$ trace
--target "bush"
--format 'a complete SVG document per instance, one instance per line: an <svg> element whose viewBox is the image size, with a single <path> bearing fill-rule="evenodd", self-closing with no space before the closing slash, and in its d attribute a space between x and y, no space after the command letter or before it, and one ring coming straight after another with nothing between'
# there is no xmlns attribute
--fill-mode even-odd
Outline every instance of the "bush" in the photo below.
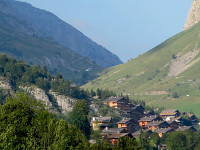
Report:
<svg viewBox="0 0 200 150"><path fill-rule="evenodd" d="M175 92L172 94L173 98L179 98L179 96L177 92Z"/></svg>
<svg viewBox="0 0 200 150"><path fill-rule="evenodd" d="M174 54L172 54L172 59L176 59L178 57Z"/></svg>

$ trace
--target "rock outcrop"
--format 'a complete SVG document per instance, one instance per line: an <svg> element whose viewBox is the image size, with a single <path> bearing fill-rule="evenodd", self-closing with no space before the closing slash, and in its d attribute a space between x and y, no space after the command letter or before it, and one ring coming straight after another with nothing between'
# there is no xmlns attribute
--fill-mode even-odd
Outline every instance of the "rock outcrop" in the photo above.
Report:
<svg viewBox="0 0 200 150"><path fill-rule="evenodd" d="M200 0L194 0L190 9L188 17L186 22L184 26L184 30L186 30L198 23L200 20Z"/></svg>
<svg viewBox="0 0 200 150"><path fill-rule="evenodd" d="M62 112L63 113L72 111L73 107L75 104L77 100L69 97L68 96L60 95L56 92L50 91L49 90L49 94L53 95L56 100L57 103L60 108L61 108Z"/></svg>
<svg viewBox="0 0 200 150"><path fill-rule="evenodd" d="M58 107L60 108L62 113L64 113L72 111L73 107L75 104L77 100L69 97L67 96L61 95L56 92L54 92L50 90L49 93L49 94L53 96L56 101ZM44 90L34 86L21 86L18 88L20 88L25 91L29 93L37 100L42 100L46 106L47 105L50 108L52 108L53 104L50 100L48 96Z"/></svg>
<svg viewBox="0 0 200 150"><path fill-rule="evenodd" d="M11 85L10 85L8 80L3 79L5 78L0 77L0 88L6 90L11 90L12 89Z"/></svg>
<svg viewBox="0 0 200 150"><path fill-rule="evenodd" d="M32 86L30 87L24 86L20 86L18 87L25 91L29 93L33 96L35 96L33 97L37 100L42 100L46 106L47 105L48 107L52 107L52 104L49 99L47 95L44 90L37 87Z"/></svg>

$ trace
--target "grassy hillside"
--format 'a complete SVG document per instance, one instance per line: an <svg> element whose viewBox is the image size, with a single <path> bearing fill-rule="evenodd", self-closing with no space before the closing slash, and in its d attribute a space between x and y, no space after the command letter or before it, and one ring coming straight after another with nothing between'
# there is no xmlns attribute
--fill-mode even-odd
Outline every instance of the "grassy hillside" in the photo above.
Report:
<svg viewBox="0 0 200 150"><path fill-rule="evenodd" d="M102 73L102 76L87 84L82 87L88 89L95 89L100 88L113 90L118 93L122 93L139 100L144 100L150 105L169 108L178 108L182 111L192 111L196 113L200 116L200 75L199 71L200 65L200 24L198 24L192 28L188 30L178 34L159 45L151 50L140 56L128 62L128 63L113 67L106 70ZM178 94L179 98L174 98L175 91Z"/></svg>
<svg viewBox="0 0 200 150"><path fill-rule="evenodd" d="M100 69L97 65L89 59L80 55L69 49L62 46L53 40L48 38L42 38L35 35L31 28L27 26L25 22L22 22L15 18L9 15L0 12L0 53L4 53L17 59L23 60L30 64L46 65L50 72L54 74L58 73L62 73L65 79L69 79L75 82L80 84L84 83L89 80L86 77L83 81L82 78L84 75L88 77L89 76L86 70L87 68ZM18 29L14 28L17 27Z"/></svg>

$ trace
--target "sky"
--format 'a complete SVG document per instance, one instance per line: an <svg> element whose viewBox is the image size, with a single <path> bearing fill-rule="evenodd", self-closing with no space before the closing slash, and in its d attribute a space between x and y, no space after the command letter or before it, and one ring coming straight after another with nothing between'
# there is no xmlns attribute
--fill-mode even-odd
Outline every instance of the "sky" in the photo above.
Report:
<svg viewBox="0 0 200 150"><path fill-rule="evenodd" d="M123 62L127 62L129 59L134 58L140 55L161 43L167 39L178 33L182 31L189 12L190 7L193 0L19 0L22 1L27 2L38 8L46 10L51 12L58 16L61 19L70 24L94 41L99 44L106 48L119 57Z"/></svg>

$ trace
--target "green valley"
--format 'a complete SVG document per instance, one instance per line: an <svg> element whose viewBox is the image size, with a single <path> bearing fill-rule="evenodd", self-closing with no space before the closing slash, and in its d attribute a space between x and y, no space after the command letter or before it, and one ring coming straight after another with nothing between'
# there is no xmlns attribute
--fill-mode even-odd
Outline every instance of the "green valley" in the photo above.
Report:
<svg viewBox="0 0 200 150"><path fill-rule="evenodd" d="M191 28L182 32L167 40L161 44L151 50L136 58L131 60L127 63L110 68L105 70L100 77L94 80L83 86L84 89L95 89L100 88L113 90L118 93L122 93L131 97L138 100L143 100L149 105L168 108L177 108L182 111L193 112L200 116L200 112L199 108L200 104L200 76L199 72L200 60L200 42L199 44L200 36L200 23Z"/></svg>

